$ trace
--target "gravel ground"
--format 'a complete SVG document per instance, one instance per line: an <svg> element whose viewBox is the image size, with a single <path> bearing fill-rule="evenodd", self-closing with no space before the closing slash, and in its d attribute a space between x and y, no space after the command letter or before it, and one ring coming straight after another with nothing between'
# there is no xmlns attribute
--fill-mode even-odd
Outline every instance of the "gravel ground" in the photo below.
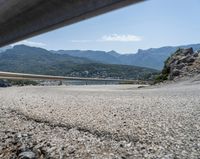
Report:
<svg viewBox="0 0 200 159"><path fill-rule="evenodd" d="M117 85L95 86L59 86L55 87L45 86L0 88L0 159L17 159L36 158L41 159L48 158L63 159L67 158L122 159L135 159L150 158L155 159L159 158L166 159L200 159L200 84L197 80L196 82L185 82L160 86L139 88L135 85Z"/></svg>

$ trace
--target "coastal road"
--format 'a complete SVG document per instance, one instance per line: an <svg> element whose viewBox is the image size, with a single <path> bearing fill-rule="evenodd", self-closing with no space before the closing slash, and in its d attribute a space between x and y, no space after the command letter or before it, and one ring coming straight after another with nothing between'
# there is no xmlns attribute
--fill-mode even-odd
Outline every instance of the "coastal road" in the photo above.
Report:
<svg viewBox="0 0 200 159"><path fill-rule="evenodd" d="M165 159L184 158L198 159L200 156L200 83L197 81L164 85L138 88L138 85L121 85L91 86L41 86L13 87L0 89L0 97L1 101L0 106L0 158L4 158L19 154L19 150L25 147L41 158L49 157L56 158L129 158L161 158Z"/></svg>

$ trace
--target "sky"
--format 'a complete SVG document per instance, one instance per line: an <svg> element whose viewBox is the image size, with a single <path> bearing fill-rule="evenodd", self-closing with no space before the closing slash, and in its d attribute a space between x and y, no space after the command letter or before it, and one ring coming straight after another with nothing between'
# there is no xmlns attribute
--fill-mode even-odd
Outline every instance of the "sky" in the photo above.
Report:
<svg viewBox="0 0 200 159"><path fill-rule="evenodd" d="M142 49L155 48L165 46L174 46L200 43L200 11L199 13L200 0L147 0L147 1L123 8L83 21L43 34L20 42L17 44L24 44L32 46L41 47L50 50L96 50L109 51L114 50L120 53L136 53L138 49Z"/></svg>

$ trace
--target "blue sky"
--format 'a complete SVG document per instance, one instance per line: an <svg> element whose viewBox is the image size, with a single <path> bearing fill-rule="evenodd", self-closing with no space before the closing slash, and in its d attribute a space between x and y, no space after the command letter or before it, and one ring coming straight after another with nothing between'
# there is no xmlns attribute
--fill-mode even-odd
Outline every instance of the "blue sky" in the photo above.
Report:
<svg viewBox="0 0 200 159"><path fill-rule="evenodd" d="M200 43L200 11L199 13L200 0L148 0L148 1L127 7L111 12L74 24L28 39L19 43L23 43L29 45L41 47L51 50L57 50L61 49L70 50L102 50L107 51L114 50L120 53L134 53L139 49L143 49L154 48L164 46L173 46L187 44Z"/></svg>

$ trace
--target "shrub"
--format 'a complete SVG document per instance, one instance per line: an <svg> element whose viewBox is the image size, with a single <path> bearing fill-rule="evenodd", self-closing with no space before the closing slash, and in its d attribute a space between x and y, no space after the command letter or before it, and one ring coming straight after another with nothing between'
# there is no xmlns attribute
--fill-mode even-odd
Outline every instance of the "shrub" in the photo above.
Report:
<svg viewBox="0 0 200 159"><path fill-rule="evenodd" d="M170 59L170 57L168 57L166 61L165 59L163 70L162 68L161 74L160 74L157 76L155 76L154 83L154 84L162 82L169 79L168 78L168 77L170 73L170 67L168 66L167 65Z"/></svg>
<svg viewBox="0 0 200 159"><path fill-rule="evenodd" d="M8 82L12 85L22 86L31 85L35 85L33 86L38 85L38 82L31 80L8 80Z"/></svg>

